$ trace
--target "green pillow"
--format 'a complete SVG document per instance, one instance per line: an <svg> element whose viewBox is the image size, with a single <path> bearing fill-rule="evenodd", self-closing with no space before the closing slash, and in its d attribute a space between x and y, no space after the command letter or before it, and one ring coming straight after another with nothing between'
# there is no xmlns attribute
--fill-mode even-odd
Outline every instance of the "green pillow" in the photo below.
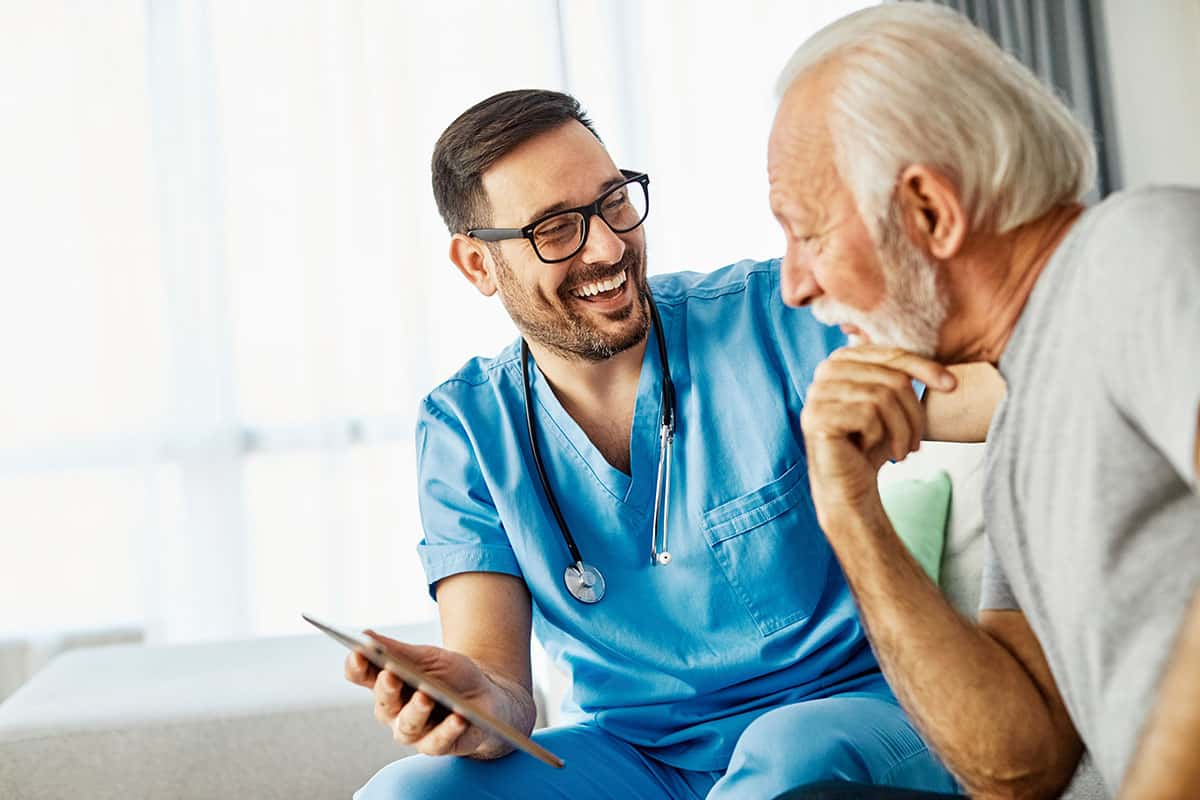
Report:
<svg viewBox="0 0 1200 800"><path fill-rule="evenodd" d="M934 582L938 582L951 494L950 476L944 471L939 471L930 478L921 480L903 480L884 485L880 490L882 504L898 535L921 566Z"/></svg>

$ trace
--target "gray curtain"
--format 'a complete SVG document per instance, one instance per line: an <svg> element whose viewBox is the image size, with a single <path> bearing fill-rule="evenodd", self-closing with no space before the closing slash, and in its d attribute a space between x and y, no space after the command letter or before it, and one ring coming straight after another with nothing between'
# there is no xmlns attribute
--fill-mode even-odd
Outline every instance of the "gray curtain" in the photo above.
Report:
<svg viewBox="0 0 1200 800"><path fill-rule="evenodd" d="M1093 131L1098 149L1099 165L1096 189L1088 199L1094 201L1121 187L1110 88L1105 34L1100 2L1091 0L930 0L957 10L968 18L1063 96L1079 119Z"/></svg>

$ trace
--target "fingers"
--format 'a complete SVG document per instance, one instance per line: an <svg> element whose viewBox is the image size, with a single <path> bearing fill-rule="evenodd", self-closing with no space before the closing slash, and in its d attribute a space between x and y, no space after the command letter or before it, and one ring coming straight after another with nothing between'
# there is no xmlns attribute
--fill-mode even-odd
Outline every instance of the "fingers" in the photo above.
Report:
<svg viewBox="0 0 1200 800"><path fill-rule="evenodd" d="M415 663L419 667L427 669L438 660L441 649L433 646L411 644L394 639L378 633L371 629L367 629L362 633L382 646L385 650Z"/></svg>
<svg viewBox="0 0 1200 800"><path fill-rule="evenodd" d="M389 727L396 742L416 747L419 752L430 755L471 755L490 739L487 734L460 716L439 705L424 692L414 691L391 671L374 669L373 686L375 719ZM437 647L407 644L367 630L363 633L376 642L393 658L410 661L419 669L446 682L468 696L494 686L469 658ZM356 682L366 679L372 668L361 655L354 654L357 658L346 659L347 677Z"/></svg>
<svg viewBox="0 0 1200 800"><path fill-rule="evenodd" d="M416 692L390 720L389 725L394 739L399 743L413 746L420 752L427 755L467 755L473 752L483 740L483 733L472 726L461 716L451 713L438 722L436 713L436 703L422 692Z"/></svg>
<svg viewBox="0 0 1200 800"><path fill-rule="evenodd" d="M418 751L426 755L468 755L478 746L478 742L471 744L466 735L473 729L466 720L457 714L451 714L413 743Z"/></svg>
<svg viewBox="0 0 1200 800"><path fill-rule="evenodd" d="M880 415L878 407L872 402L847 402L840 400L809 400L802 413L802 422L806 439L813 445L821 438L836 441L850 440L866 458L872 468L877 469L889 458L895 445Z"/></svg>
<svg viewBox="0 0 1200 800"><path fill-rule="evenodd" d="M918 449L924 432L924 413L906 374L872 363L843 360L823 362L817 369L806 399L806 406L823 402L873 405L888 440L886 450L895 460L903 459L909 452ZM869 450L880 444L882 440L874 438L873 427L869 430L843 432L861 434L863 450ZM844 425L848 418L844 416L839 418Z"/></svg>
<svg viewBox="0 0 1200 800"><path fill-rule="evenodd" d="M375 698L374 713L376 720L384 724L391 725L394 719L404 708L410 698L405 697L403 682L390 672L381 671L374 684L374 694Z"/></svg>
<svg viewBox="0 0 1200 800"><path fill-rule="evenodd" d="M400 647L404 646L404 643L379 633L370 628L363 630L363 634L373 639L386 646L393 646Z"/></svg>
<svg viewBox="0 0 1200 800"><path fill-rule="evenodd" d="M391 672L382 671L374 684L375 705L374 714L376 720L392 729L394 738L404 744L412 744L424 736L430 723L430 716L435 707L434 701L422 692L414 692L406 696L404 683Z"/></svg>
<svg viewBox="0 0 1200 800"><path fill-rule="evenodd" d="M344 672L346 679L355 684L373 690L379 672L378 668L373 665L360 654L353 652L346 657L344 664Z"/></svg>
<svg viewBox="0 0 1200 800"><path fill-rule="evenodd" d="M902 372L936 390L951 391L957 386L957 379L945 366L937 362L897 348L868 345L841 348L830 355L832 361L856 361L875 364Z"/></svg>

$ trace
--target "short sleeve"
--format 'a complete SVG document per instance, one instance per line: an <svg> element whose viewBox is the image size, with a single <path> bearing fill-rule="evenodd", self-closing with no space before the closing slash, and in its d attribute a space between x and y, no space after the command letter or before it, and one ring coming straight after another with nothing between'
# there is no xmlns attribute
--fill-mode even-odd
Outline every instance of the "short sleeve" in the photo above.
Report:
<svg viewBox="0 0 1200 800"><path fill-rule="evenodd" d="M984 545L984 555L982 573L982 583L979 610L1020 610L1020 606L1013 593L1003 567L998 558L990 541L985 536Z"/></svg>
<svg viewBox="0 0 1200 800"><path fill-rule="evenodd" d="M436 583L445 577L464 572L496 572L521 577L522 573L498 514L478 463L475 451L463 425L452 415L439 408L427 397L419 413L416 431L418 494L424 536L417 548L432 595L436 598Z"/></svg>
<svg viewBox="0 0 1200 800"><path fill-rule="evenodd" d="M1109 281L1110 323L1117 333L1111 358L1106 359L1106 381L1119 407L1164 456L1188 485L1197 485L1194 458L1200 409L1200 193L1162 189L1157 195L1129 200L1129 214L1111 224L1120 228L1132 225L1128 244L1107 249L1098 257L1111 259L1105 273L1127 275L1134 269L1134 277Z"/></svg>

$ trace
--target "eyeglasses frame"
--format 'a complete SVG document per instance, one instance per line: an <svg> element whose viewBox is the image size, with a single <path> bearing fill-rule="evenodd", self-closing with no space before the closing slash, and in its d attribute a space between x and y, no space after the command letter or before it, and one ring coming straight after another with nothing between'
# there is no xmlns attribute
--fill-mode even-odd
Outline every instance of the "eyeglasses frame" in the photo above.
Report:
<svg viewBox="0 0 1200 800"><path fill-rule="evenodd" d="M590 221L593 216L597 216L616 234L628 233L643 224L649 213L649 175L645 173L622 169L621 173L626 179L607 190L591 203L574 208L564 209L544 215L520 228L484 228L467 230L466 236L484 241L491 242L519 239L528 239L535 254L543 263L552 264L564 262L576 256L586 244L590 231ZM537 226L554 217L571 213L579 213L583 218L583 233L578 247L570 254L560 259L548 259L542 256L534 240L534 231ZM601 205L604 200L619 189L635 182L642 185L646 201L646 207L639 221L631 227L621 230L614 229L601 212Z"/></svg>

